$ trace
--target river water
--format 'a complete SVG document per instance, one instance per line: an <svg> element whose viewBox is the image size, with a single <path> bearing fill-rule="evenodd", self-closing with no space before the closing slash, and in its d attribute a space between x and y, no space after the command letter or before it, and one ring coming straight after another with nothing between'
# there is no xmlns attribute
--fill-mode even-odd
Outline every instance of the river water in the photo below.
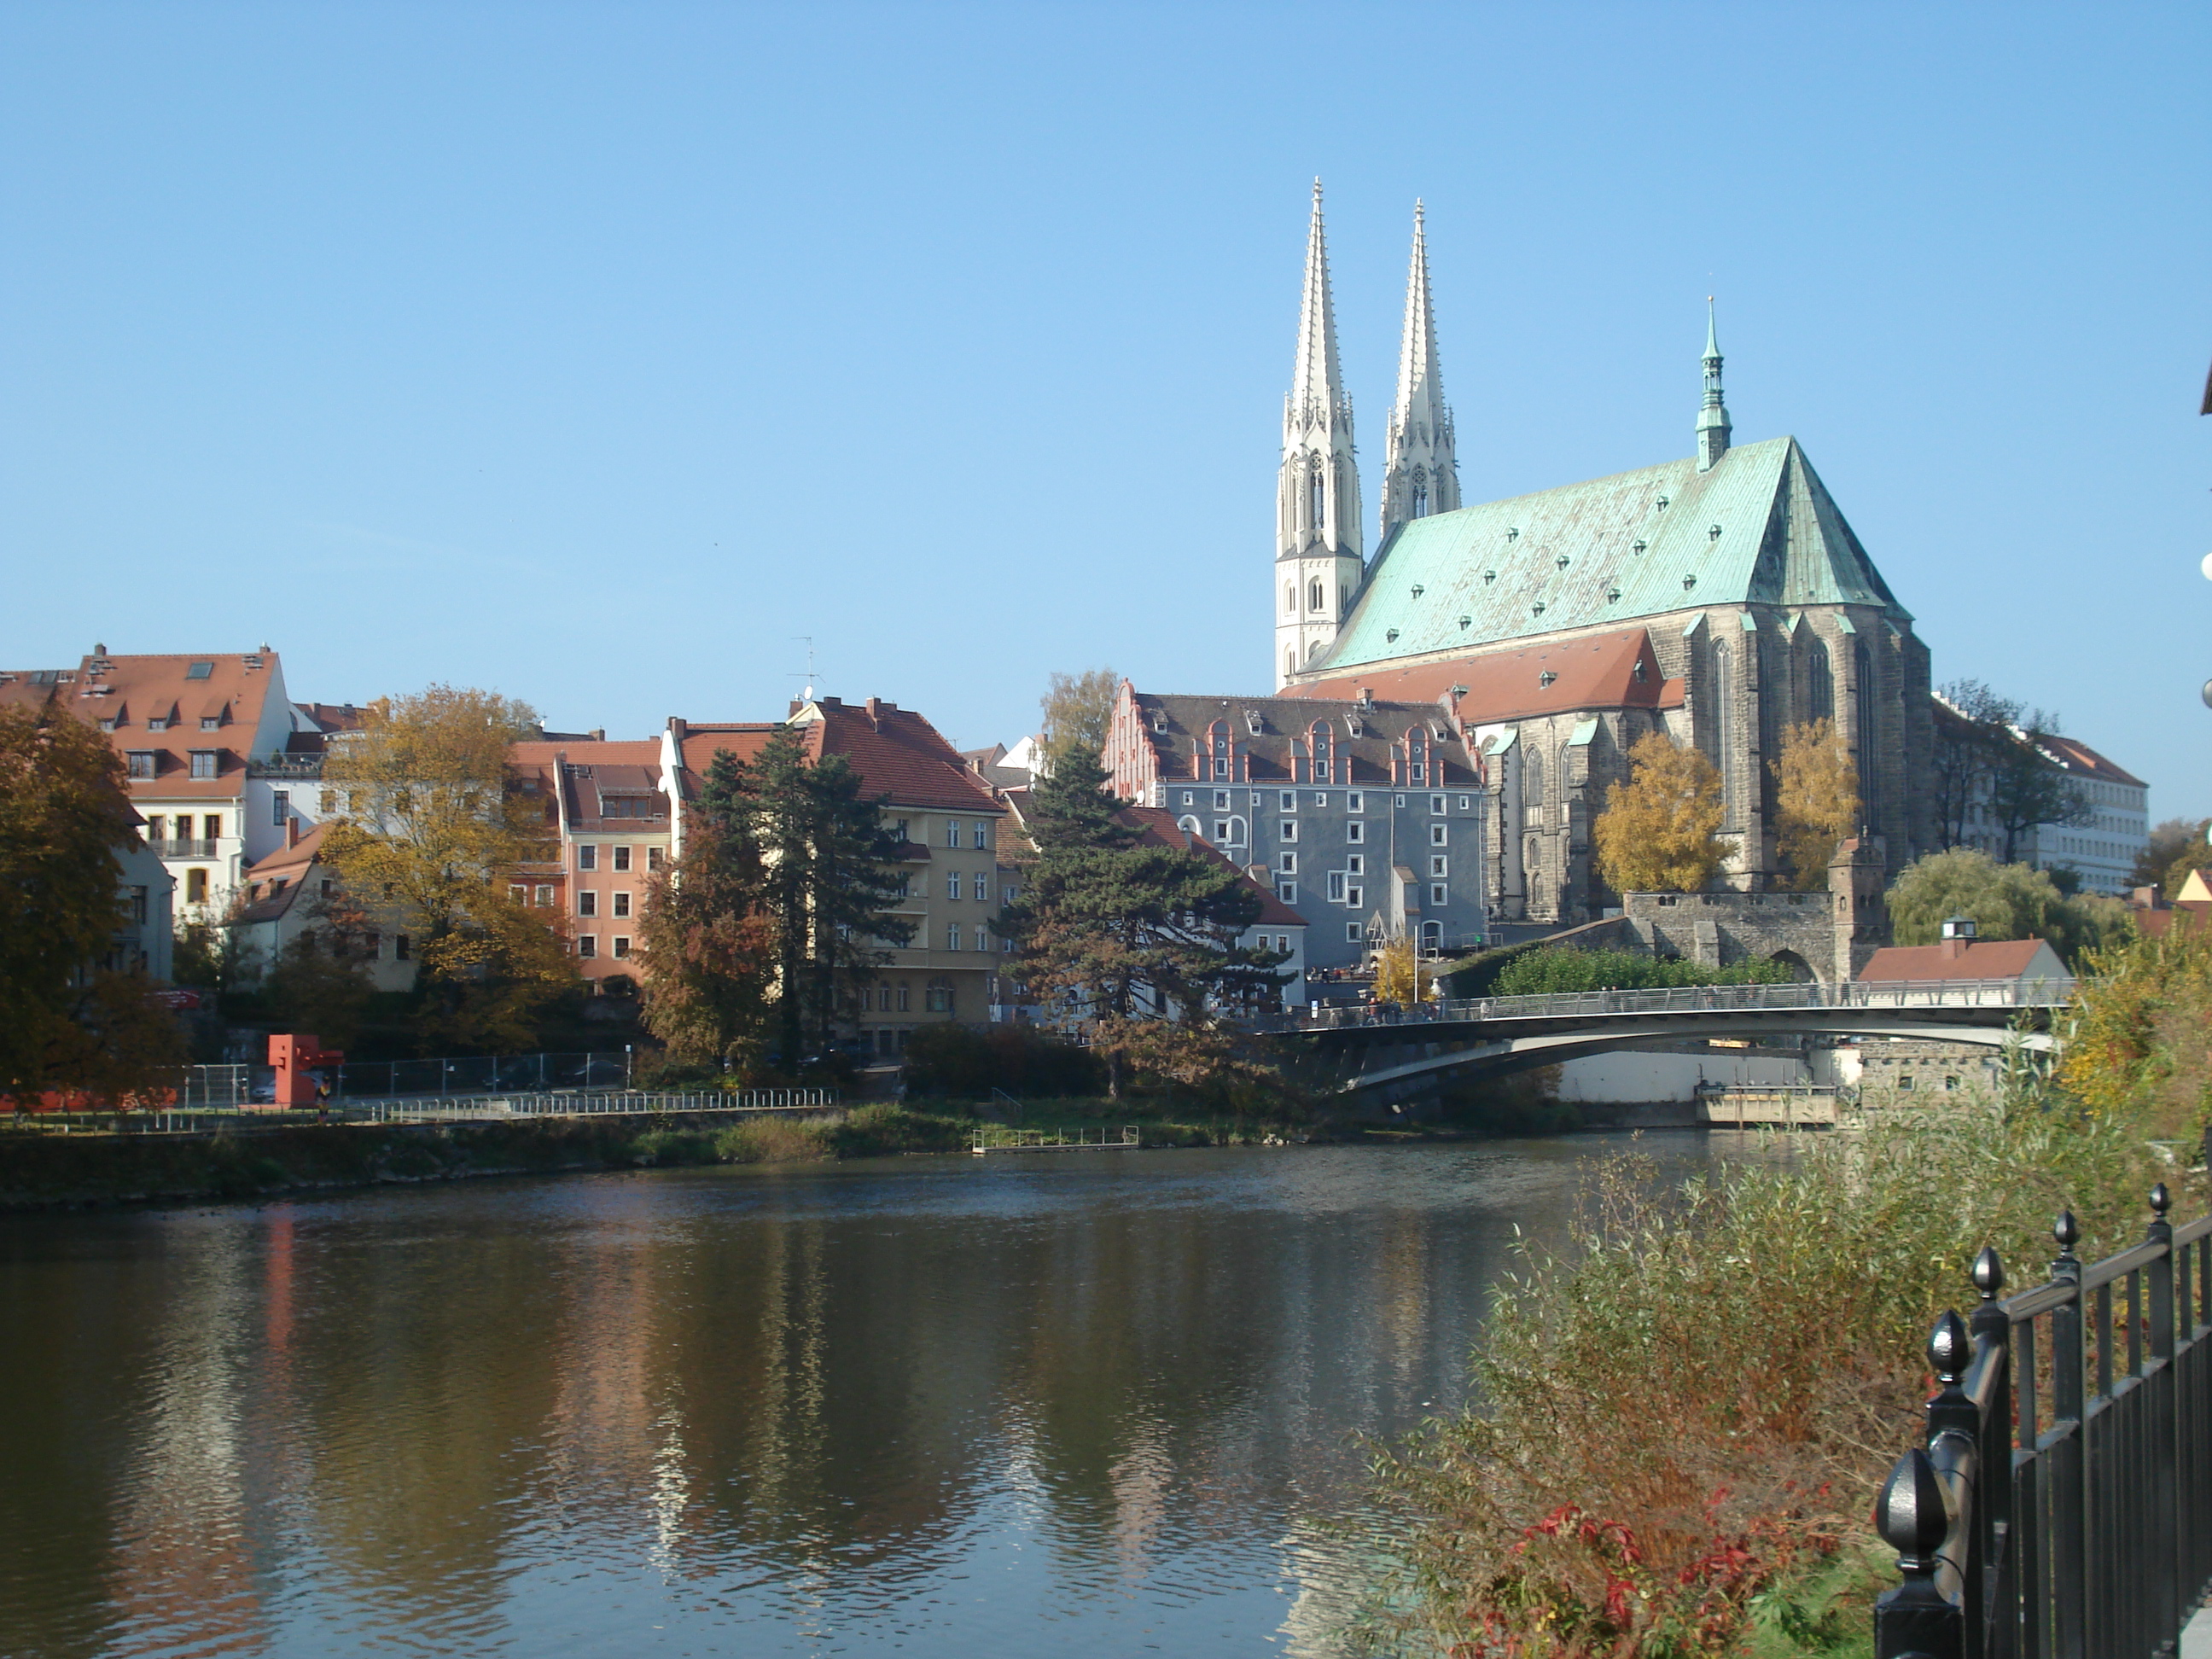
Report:
<svg viewBox="0 0 2212 1659"><path fill-rule="evenodd" d="M1558 1237L1586 1159L1621 1143L1585 1137L1473 1144L908 1159L456 1184L252 1206L0 1218L0 1653L15 1659L119 1655L879 1655L936 1659L1218 1651L1326 1656L1367 1572L1340 1522L1358 1513L1364 1472L1353 1431L1389 1435L1456 1403L1491 1281L1512 1265L1516 1229ZM1710 1143L1689 1133L1644 1143L1669 1168L1703 1164Z"/></svg>

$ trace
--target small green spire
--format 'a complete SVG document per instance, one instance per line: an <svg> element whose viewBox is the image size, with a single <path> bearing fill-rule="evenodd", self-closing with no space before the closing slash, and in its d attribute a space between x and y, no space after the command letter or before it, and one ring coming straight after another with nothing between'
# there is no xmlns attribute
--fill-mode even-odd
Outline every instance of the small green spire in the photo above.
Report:
<svg viewBox="0 0 2212 1659"><path fill-rule="evenodd" d="M1703 359L1705 398L1697 425L1697 458L1698 471L1709 471L1728 452L1732 426L1724 404L1722 385L1722 357L1717 341L1712 295L1708 295L1708 336Z"/></svg>

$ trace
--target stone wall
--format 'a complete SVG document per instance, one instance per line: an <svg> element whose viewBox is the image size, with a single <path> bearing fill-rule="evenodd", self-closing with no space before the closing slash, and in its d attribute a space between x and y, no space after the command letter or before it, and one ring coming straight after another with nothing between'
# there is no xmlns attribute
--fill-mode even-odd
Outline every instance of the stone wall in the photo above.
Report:
<svg viewBox="0 0 2212 1659"><path fill-rule="evenodd" d="M1830 867L1827 893L1768 892L1634 893L1624 895L1624 921L1640 947L1654 954L1723 967L1752 960L1780 959L1800 976L1830 984L1854 979L1875 950L1889 942L1889 925L1883 897L1886 858L1881 838L1870 837L1842 842Z"/></svg>

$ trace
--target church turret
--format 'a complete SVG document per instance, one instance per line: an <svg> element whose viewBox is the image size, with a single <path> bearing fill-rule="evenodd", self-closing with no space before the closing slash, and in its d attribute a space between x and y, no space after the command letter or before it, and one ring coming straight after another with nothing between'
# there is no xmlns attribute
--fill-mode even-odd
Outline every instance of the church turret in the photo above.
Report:
<svg viewBox="0 0 2212 1659"><path fill-rule="evenodd" d="M1455 452L1452 417L1443 394L1425 252L1424 210L1417 200L1396 396L1389 425L1380 527L1382 541L1402 522L1461 507Z"/></svg>
<svg viewBox="0 0 2212 1659"><path fill-rule="evenodd" d="M1708 296L1708 337L1704 353L1704 400L1697 427L1698 471L1709 471L1729 450L1731 426L1722 393L1722 356L1717 343L1711 296Z"/></svg>
<svg viewBox="0 0 2212 1659"><path fill-rule="evenodd" d="M1342 386L1328 273L1320 181L1316 179L1293 386L1285 404L1279 499L1276 583L1278 687L1299 669L1319 659L1334 640L1363 577L1359 497L1350 399Z"/></svg>

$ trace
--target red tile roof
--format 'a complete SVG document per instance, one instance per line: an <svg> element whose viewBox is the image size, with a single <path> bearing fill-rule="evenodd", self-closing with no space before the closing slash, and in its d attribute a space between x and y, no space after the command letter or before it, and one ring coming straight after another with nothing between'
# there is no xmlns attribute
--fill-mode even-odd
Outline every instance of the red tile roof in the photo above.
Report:
<svg viewBox="0 0 2212 1659"><path fill-rule="evenodd" d="M2037 977L2062 978L2068 975L2049 943L2037 937L2020 940L1967 942L1961 948L1950 942L1910 947L1887 947L1876 951L1857 976L1861 981L1967 980L2014 980L2027 977L2040 953L2050 957Z"/></svg>
<svg viewBox="0 0 2212 1659"><path fill-rule="evenodd" d="M1330 679L1288 686L1275 695L1282 698L1354 698L1364 689L1380 701L1402 703L1431 702L1447 697L1455 687L1467 688L1456 704L1460 720L1471 725L1591 709L1627 708L1666 708L1681 706L1683 682L1663 679L1646 629L1640 628L1561 640L1439 662L1426 662L1394 668L1381 664Z"/></svg>
<svg viewBox="0 0 2212 1659"><path fill-rule="evenodd" d="M858 705L822 696L806 707L820 717L801 711L799 730L810 760L842 754L860 780L864 797L887 797L890 805L995 816L1005 811L952 748L924 717L876 698ZM718 750L728 749L739 761L751 762L777 728L775 722L725 725L688 725L683 744L684 767L693 779L702 777ZM696 793L696 782L687 780L686 797Z"/></svg>
<svg viewBox="0 0 2212 1659"><path fill-rule="evenodd" d="M109 740L119 753L148 752L156 756L155 777L129 780L135 796L234 798L242 786L244 768L263 718L269 689L279 677L277 653L259 652L232 654L88 655L73 670L44 671L0 684L0 699L20 704L45 697L88 722L115 721ZM191 778L191 752L215 750L219 775L210 779ZM201 729L205 718L219 721L216 730ZM163 729L149 729L151 718L165 721Z"/></svg>
<svg viewBox="0 0 2212 1659"><path fill-rule="evenodd" d="M2128 786L2145 787L2143 781L2080 741L2065 737L2045 736L2039 745L2060 763L2069 773Z"/></svg>

